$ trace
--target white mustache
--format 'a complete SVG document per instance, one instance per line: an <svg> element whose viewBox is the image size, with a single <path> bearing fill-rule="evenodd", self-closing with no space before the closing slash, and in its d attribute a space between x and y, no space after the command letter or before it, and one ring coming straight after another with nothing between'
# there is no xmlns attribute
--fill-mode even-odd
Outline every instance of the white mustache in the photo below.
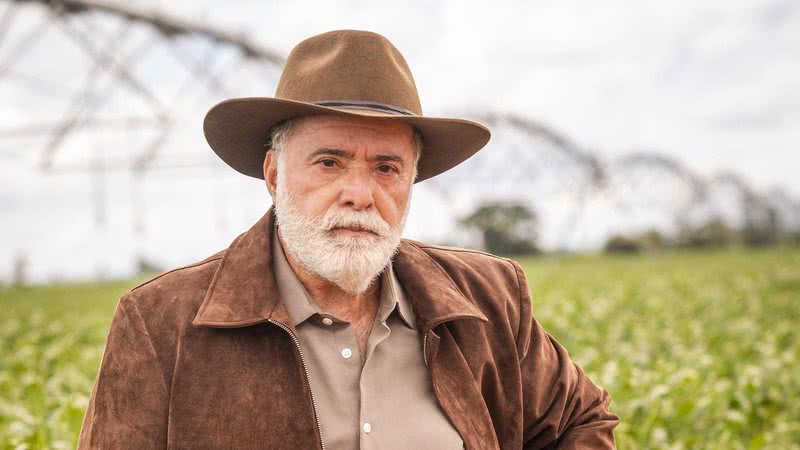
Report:
<svg viewBox="0 0 800 450"><path fill-rule="evenodd" d="M385 237L390 235L393 228L376 213L364 213L345 210L338 210L327 215L325 219L325 230L330 231L336 228L355 228L369 231L379 236Z"/></svg>

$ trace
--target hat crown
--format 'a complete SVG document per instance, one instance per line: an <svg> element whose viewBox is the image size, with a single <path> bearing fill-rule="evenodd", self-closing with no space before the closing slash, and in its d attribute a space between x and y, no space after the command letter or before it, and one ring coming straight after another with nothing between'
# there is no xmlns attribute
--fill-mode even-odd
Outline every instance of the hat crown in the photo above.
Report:
<svg viewBox="0 0 800 450"><path fill-rule="evenodd" d="M293 48L288 57L276 89L275 97L311 103L331 101L348 101L378 103L407 110L416 115L422 115L421 105L413 76L402 54L386 37L376 33L357 30L335 30L310 37L302 41Z"/></svg>

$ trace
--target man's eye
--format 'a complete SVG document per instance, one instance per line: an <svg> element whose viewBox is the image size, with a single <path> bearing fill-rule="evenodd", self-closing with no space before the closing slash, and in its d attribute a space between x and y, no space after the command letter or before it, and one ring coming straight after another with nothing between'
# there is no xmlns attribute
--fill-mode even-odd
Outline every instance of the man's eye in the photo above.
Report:
<svg viewBox="0 0 800 450"><path fill-rule="evenodd" d="M336 162L335 160L331 159L323 159L318 162L320 162L326 167L330 168L335 166Z"/></svg>
<svg viewBox="0 0 800 450"><path fill-rule="evenodd" d="M390 173L396 169L392 166L388 165L381 165L380 167L379 165L379 170L384 173ZM389 170L384 170L384 169L388 169Z"/></svg>

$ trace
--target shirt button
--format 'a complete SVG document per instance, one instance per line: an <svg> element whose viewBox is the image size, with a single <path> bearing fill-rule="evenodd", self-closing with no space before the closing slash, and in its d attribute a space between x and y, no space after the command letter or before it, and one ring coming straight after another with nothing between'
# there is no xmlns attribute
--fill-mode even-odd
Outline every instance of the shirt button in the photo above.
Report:
<svg viewBox="0 0 800 450"><path fill-rule="evenodd" d="M331 326L333 322L331 318L327 317L325 317L322 319L322 323L329 326L330 324Z"/></svg>
<svg viewBox="0 0 800 450"><path fill-rule="evenodd" d="M341 350L341 353L342 357L346 358L346 359L351 357L352 355L352 350L349 348L345 348Z"/></svg>
<svg viewBox="0 0 800 450"><path fill-rule="evenodd" d="M371 424L367 422L366 421L363 425L363 429L365 433L370 433L371 431Z"/></svg>

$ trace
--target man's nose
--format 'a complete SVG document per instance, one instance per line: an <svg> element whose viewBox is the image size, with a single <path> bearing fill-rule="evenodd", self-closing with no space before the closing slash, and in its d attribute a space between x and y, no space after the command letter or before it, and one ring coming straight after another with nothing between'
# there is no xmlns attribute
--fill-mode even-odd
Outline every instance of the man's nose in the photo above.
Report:
<svg viewBox="0 0 800 450"><path fill-rule="evenodd" d="M363 168L353 168L353 170L348 170L346 174L342 177L340 197L340 202L343 206L352 207L358 210L369 208L373 205L373 189L371 177Z"/></svg>

